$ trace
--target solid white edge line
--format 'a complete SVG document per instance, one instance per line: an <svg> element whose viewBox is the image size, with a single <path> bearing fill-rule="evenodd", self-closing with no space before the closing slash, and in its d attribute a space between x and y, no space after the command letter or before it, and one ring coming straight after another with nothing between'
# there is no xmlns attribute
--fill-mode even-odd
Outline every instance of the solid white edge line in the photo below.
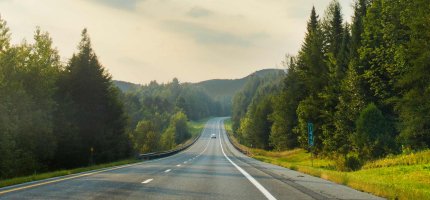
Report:
<svg viewBox="0 0 430 200"><path fill-rule="evenodd" d="M248 173L232 161L225 153L223 149L223 146L220 138L220 143L222 152L226 159L242 173L253 185L258 188L266 198L270 200L275 200L277 199L255 179ZM221 120L217 121L220 123L218 127L219 127L219 136L221 139Z"/></svg>
<svg viewBox="0 0 430 200"><path fill-rule="evenodd" d="M154 179L148 179L144 181L143 180L142 184L146 184L152 181Z"/></svg>

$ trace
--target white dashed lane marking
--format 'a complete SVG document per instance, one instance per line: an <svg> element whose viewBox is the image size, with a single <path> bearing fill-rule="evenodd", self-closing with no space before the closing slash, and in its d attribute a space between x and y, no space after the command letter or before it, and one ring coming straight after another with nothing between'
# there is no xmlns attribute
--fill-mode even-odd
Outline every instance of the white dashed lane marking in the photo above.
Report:
<svg viewBox="0 0 430 200"><path fill-rule="evenodd" d="M152 181L154 179L148 179L144 181L143 180L142 184L146 184Z"/></svg>

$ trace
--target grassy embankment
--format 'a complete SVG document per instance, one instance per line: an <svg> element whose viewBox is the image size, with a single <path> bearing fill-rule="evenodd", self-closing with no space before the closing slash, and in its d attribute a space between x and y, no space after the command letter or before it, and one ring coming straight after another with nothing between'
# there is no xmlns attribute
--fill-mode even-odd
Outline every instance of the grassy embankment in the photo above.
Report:
<svg viewBox="0 0 430 200"><path fill-rule="evenodd" d="M196 137L201 133L204 128L206 123L210 118L206 118L198 121L189 121L188 123L192 137L192 138Z"/></svg>
<svg viewBox="0 0 430 200"><path fill-rule="evenodd" d="M354 188L358 190L367 192L390 199L430 199L430 150L404 155L393 156L367 163L363 166L361 170L350 172L345 172L337 171L335 165L335 161L324 158L315 158L312 167L309 153L302 149L298 149L280 152L264 151L266 150L248 148L240 144L240 148L244 148L246 151L250 152L250 156L259 160L281 166L328 180ZM231 121L227 120L225 124L227 131L231 134ZM237 143L237 141L232 142Z"/></svg>
<svg viewBox="0 0 430 200"><path fill-rule="evenodd" d="M120 161L102 164L94 165L91 166L72 169L60 170L56 171L37 174L29 175L31 176L18 177L10 179L0 180L0 188L12 185L34 181L46 179L56 177L69 175L88 171L100 169L117 166L135 163L140 162L140 160L133 158L129 159L123 160ZM192 138L196 137L200 134L204 127L208 119L204 119L196 122L190 121L189 124L190 131L192 135Z"/></svg>

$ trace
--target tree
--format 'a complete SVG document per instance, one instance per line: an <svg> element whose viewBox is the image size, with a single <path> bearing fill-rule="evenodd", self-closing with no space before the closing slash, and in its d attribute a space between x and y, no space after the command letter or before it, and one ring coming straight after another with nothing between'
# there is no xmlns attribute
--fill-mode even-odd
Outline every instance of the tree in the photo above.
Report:
<svg viewBox="0 0 430 200"><path fill-rule="evenodd" d="M273 109L273 113L268 117L273 123L269 140L270 140L270 144L274 149L278 151L286 149L292 149L298 147L298 135L293 130L297 125L297 115L296 111L299 103L305 96L304 86L304 82L299 78L296 62L296 58L292 56L287 56L285 61L283 63L286 68L287 68L287 72L282 85L280 94L274 98Z"/></svg>
<svg viewBox="0 0 430 200"><path fill-rule="evenodd" d="M171 116L169 125L166 130L163 134L161 140L163 145L165 149L171 149L175 147L179 144L184 142L191 137L191 136L187 122L187 118L185 114L180 111L175 114Z"/></svg>
<svg viewBox="0 0 430 200"><path fill-rule="evenodd" d="M396 109L399 113L399 123L400 139L403 144L412 149L424 149L430 147L430 119L429 115L430 111L430 82L430 50L428 41L430 41L430 25L427 19L430 18L428 1L422 0L415 1L402 1L400 16L401 24L407 27L406 32L408 36L409 40L397 54L397 61L400 66L404 66L402 75L396 85L401 89L402 96L397 103Z"/></svg>
<svg viewBox="0 0 430 200"><path fill-rule="evenodd" d="M143 153L154 152L160 150L159 142L160 136L160 134L157 134L157 131L154 125L151 121L143 120L138 123L135 130L134 131L132 136L133 142L135 146L134 147L139 153Z"/></svg>
<svg viewBox="0 0 430 200"><path fill-rule="evenodd" d="M324 35L325 51L328 55L329 54L338 61L339 56L342 45L344 29L343 24L343 18L341 12L341 6L337 0L332 0L329 5L325 13L324 19L322 23L322 31Z"/></svg>
<svg viewBox="0 0 430 200"><path fill-rule="evenodd" d="M367 159L379 158L393 152L394 139L391 134L393 130L381 111L377 108L375 104L371 103L361 112L359 117L356 122L356 126L357 128L356 133L353 137L353 142L362 158Z"/></svg>
<svg viewBox="0 0 430 200"><path fill-rule="evenodd" d="M315 124L315 129L314 129L316 140L315 139L317 150L322 148L320 136L322 138L322 132L321 128L322 122L320 119L321 111L318 106L322 104L322 100L318 94L327 86L328 76L328 69L325 63L324 49L324 45L322 36L322 32L320 27L320 23L316 14L315 8L313 8L311 14L308 24L304 42L297 58L297 63L296 70L300 81L303 82L303 88L305 96L300 99L297 109L298 123L294 130L296 135L298 135L299 141L303 147L307 147L307 123L311 122Z"/></svg>
<svg viewBox="0 0 430 200"><path fill-rule="evenodd" d="M97 162L105 162L110 161L128 156L128 139L125 133L125 119L122 106L118 99L118 91L113 85L110 76L101 65L91 46L91 42L86 29L82 30L82 38L77 49L80 51L71 58L67 67L61 84L62 96L66 103L71 107L66 117L65 121L69 121L72 128L77 131L76 135L66 137L79 144L70 145L64 144L63 148L77 148L75 149L64 149L58 152L74 152L77 160L78 165L86 164L90 160ZM64 140L63 143L67 143L70 141ZM66 135L71 133L62 133Z"/></svg>
<svg viewBox="0 0 430 200"><path fill-rule="evenodd" d="M362 34L364 30L364 21L369 5L369 0L356 0L354 6L354 15L352 20L353 22L351 26L351 35L349 47L349 55L346 69L345 76L339 83L339 101L336 107L336 111L334 115L335 121L334 120L335 131L334 136L336 138L332 144L337 144L339 153L346 154L351 150L350 139L351 135L355 132L355 124L360 112L366 105L367 88L364 80L361 75L364 73L363 68L360 62L358 50L361 48L362 38ZM346 35L344 33L344 47L348 48ZM348 52L344 51L342 52L346 53Z"/></svg>
<svg viewBox="0 0 430 200"><path fill-rule="evenodd" d="M246 115L248 107L250 104L256 92L258 87L261 83L260 77L256 76L251 76L247 81L243 89L237 94L233 97L232 110L232 127L234 132L236 132L239 128L241 119Z"/></svg>
<svg viewBox="0 0 430 200"><path fill-rule="evenodd" d="M52 47L52 41L48 33L44 33L37 27L34 37L34 44L23 43L20 45L10 47L10 35L6 26L6 22L0 19L0 94L0 131L1 151L4 156L0 167L4 173L0 173L0 176L8 177L33 173L36 171L45 171L50 168L56 146L56 140L53 130L53 114L56 108L56 104L53 99L56 89L56 82L61 66L57 50Z"/></svg>

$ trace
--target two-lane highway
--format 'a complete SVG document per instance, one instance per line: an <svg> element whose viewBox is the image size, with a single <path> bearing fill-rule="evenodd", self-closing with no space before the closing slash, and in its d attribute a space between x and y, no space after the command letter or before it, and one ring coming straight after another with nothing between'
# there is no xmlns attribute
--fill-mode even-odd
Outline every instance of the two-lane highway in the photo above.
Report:
<svg viewBox="0 0 430 200"><path fill-rule="evenodd" d="M200 138L196 143L186 150L173 156L105 170L98 171L15 186L0 189L0 199L379 199L379 198L347 187L280 167L255 160L244 155L235 149L229 141L223 126L223 117L209 120ZM217 138L210 138L211 134L216 134Z"/></svg>

